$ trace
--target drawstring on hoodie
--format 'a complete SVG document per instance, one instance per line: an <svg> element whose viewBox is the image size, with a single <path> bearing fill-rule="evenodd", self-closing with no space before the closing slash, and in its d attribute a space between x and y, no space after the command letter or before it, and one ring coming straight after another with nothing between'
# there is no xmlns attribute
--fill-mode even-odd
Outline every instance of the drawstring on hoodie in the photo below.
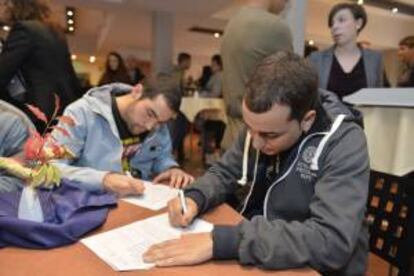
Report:
<svg viewBox="0 0 414 276"><path fill-rule="evenodd" d="M343 114L339 114L336 118L329 132L325 134L318 146L312 159L310 166L311 170L318 170L318 164L319 158L324 148L330 137L334 134L346 117L347 116ZM237 182L242 186L247 184L248 157L251 140L251 134L247 131L244 147L243 157L242 176ZM254 167L253 181L248 194L244 202L243 208L240 212L242 215L246 208L254 187L256 180L257 171L260 152L259 150L256 150L255 166ZM279 182L289 174L293 166L296 162L299 154L286 173L274 183L272 185L269 189L266 195L265 200L264 213L266 218L266 208L267 198L269 193L273 186ZM307 140L305 139L299 148L298 153L300 152L303 143Z"/></svg>
<svg viewBox="0 0 414 276"><path fill-rule="evenodd" d="M311 164L310 166L311 170L315 171L319 170L318 163L319 158L326 144L329 139L336 131L339 127L347 115L341 114L336 117L336 118L330 130L327 135L324 136L324 137L319 144L312 159Z"/></svg>
<svg viewBox="0 0 414 276"><path fill-rule="evenodd" d="M247 132L245 141L244 146L243 158L242 173L242 177L238 180L238 184L242 185L240 186L245 186L247 183L247 175L248 157L248 153L251 141L251 136L250 132Z"/></svg>

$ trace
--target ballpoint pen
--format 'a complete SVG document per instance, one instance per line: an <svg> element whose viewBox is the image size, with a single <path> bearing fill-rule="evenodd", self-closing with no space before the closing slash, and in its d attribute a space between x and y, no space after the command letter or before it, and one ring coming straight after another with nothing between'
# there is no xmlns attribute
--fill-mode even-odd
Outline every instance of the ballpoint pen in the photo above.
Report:
<svg viewBox="0 0 414 276"><path fill-rule="evenodd" d="M185 214L186 214L188 210L187 205L185 199L183 190L180 189L179 192L180 203L182 208L182 213Z"/></svg>

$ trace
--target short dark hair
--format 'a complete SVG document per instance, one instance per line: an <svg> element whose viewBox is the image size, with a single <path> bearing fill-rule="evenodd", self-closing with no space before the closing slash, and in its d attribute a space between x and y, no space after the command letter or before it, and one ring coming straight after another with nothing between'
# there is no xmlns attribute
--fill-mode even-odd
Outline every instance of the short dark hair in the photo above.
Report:
<svg viewBox="0 0 414 276"><path fill-rule="evenodd" d="M181 52L180 54L179 52L178 59L178 64L181 64L183 61L191 59L191 55L185 52Z"/></svg>
<svg viewBox="0 0 414 276"><path fill-rule="evenodd" d="M246 88L246 93L244 98L247 108L254 113L263 113L269 111L275 103L289 106L291 109L290 119L294 119L301 121L306 112L317 108L319 102L318 87L318 77L317 73L308 61L296 54L286 51L280 51L277 53L269 56L259 63L249 81Z"/></svg>
<svg viewBox="0 0 414 276"><path fill-rule="evenodd" d="M153 80L149 80L145 83L143 93L141 99L147 98L152 99L156 98L158 95L162 95L165 99L168 106L173 112L178 113L180 109L181 101L181 94L176 85L167 79L162 78L156 82Z"/></svg>
<svg viewBox="0 0 414 276"><path fill-rule="evenodd" d="M221 56L218 54L214 55L213 55L211 59L211 60L215 62L219 65L221 69L223 69L222 60Z"/></svg>
<svg viewBox="0 0 414 276"><path fill-rule="evenodd" d="M333 19L336 14L340 11L344 9L349 9L353 16L355 20L362 19L362 23L361 27L358 31L359 34L362 31L366 25L368 20L366 11L365 10L363 6L358 4L352 3L340 3L334 6L333 6L329 13L328 21L328 25L330 29L331 28L333 24Z"/></svg>
<svg viewBox="0 0 414 276"><path fill-rule="evenodd" d="M408 36L404 38L399 42L399 46L406 46L410 48L414 48L414 36Z"/></svg>

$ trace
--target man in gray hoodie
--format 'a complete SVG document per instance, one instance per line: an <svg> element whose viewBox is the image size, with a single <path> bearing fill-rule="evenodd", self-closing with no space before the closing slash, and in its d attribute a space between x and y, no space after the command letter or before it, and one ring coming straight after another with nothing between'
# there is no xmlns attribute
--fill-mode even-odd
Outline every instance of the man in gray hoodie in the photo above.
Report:
<svg viewBox="0 0 414 276"><path fill-rule="evenodd" d="M211 233L194 234L153 246L144 256L146 261L155 263L159 266L188 265L199 263L211 259L238 259L241 264L258 266L267 269L284 269L310 267L326 275L365 275L368 250L368 233L364 218L369 181L369 160L364 132L353 120L352 113L331 93L318 90L318 77L310 65L297 55L283 51L264 59L259 65L248 83L242 107L243 117L247 129L242 131L230 150L225 153L222 159L192 185L185 189L187 212L183 215L180 201L176 198L169 203L169 214L172 225L186 227L197 216L222 203L242 185L249 188L249 192L240 211L245 218L238 226L216 225Z"/></svg>

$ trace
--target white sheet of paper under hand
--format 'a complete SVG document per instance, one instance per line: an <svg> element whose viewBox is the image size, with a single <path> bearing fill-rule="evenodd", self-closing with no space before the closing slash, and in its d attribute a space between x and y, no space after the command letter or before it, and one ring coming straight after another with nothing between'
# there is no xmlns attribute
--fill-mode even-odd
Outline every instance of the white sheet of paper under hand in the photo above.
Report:
<svg viewBox="0 0 414 276"><path fill-rule="evenodd" d="M122 227L114 229L110 231L95 235L81 240L81 242L115 270L120 271L148 269L155 265L144 262L142 256L150 246L167 240L179 238L181 234L193 233L212 232L213 225L197 218L189 228L177 228L170 226L168 218L168 214L164 213L144 220L138 221Z"/></svg>
<svg viewBox="0 0 414 276"><path fill-rule="evenodd" d="M172 199L178 195L178 189L172 188L166 185L158 184L154 184L150 182L144 182L145 189L144 194L139 196L132 196L124 197L122 200L135 205L153 210L159 210L167 206L168 201Z"/></svg>

